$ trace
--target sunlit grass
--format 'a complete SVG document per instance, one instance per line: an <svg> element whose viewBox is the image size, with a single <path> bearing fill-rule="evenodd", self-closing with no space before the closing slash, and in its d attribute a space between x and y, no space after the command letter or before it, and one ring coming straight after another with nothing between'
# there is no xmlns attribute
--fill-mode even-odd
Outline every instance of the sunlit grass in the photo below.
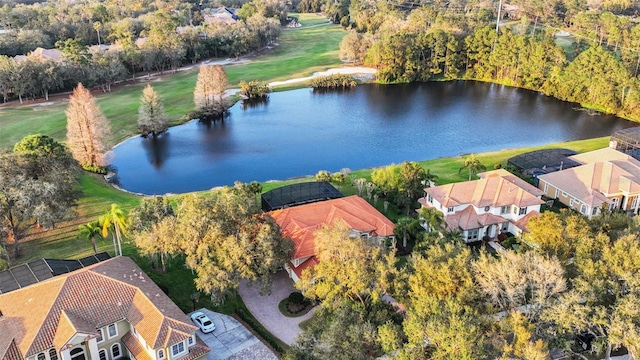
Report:
<svg viewBox="0 0 640 360"><path fill-rule="evenodd" d="M283 31L279 40L279 45L252 59L247 63L225 66L231 87L237 87L240 81L245 80L275 81L305 76L342 64L338 58L339 42L346 33L339 25L325 25L307 28L307 25L315 25L326 23L326 18L315 14L298 14L304 27ZM64 142L66 134L66 118L64 113L68 102L59 100L51 103L27 104L0 108L0 149L8 149L25 136L38 133L50 136ZM99 106L111 124L112 132L110 143L113 145L136 133L137 114L141 93L148 79L142 77L138 82L128 84L109 93L94 92ZM186 115L193 111L193 94L198 68L194 68L150 79L151 83L163 101L172 126L188 120Z"/></svg>

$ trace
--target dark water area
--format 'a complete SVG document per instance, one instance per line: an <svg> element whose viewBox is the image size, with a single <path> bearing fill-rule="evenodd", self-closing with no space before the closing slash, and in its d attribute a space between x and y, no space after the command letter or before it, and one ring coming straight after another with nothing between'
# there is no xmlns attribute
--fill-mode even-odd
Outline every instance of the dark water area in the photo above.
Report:
<svg viewBox="0 0 640 360"><path fill-rule="evenodd" d="M223 122L205 123L194 121L171 128L157 139L134 137L114 148L114 161L120 186L129 191L146 194L184 193L241 182L277 180L314 174L321 170L336 172L342 168L359 169L407 161L417 161L455 155L546 144L564 141L606 136L620 129L638 124L610 115L590 115L584 111L574 110L575 104L559 101L539 93L494 84L458 81L399 85L362 85L350 90L322 93L307 89L273 93L266 102L234 105Z"/></svg>

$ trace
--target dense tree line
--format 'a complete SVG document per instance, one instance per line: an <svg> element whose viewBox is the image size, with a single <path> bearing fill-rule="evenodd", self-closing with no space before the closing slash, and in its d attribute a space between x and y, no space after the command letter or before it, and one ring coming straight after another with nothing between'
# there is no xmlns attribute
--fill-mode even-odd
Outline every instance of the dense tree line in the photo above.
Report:
<svg viewBox="0 0 640 360"><path fill-rule="evenodd" d="M0 91L4 100L43 97L47 98L49 92L73 88L80 81L88 88L100 87L105 91L110 91L111 85L140 72L161 72L175 69L182 65L213 57L236 57L260 49L276 40L279 36L282 22L286 20L286 7L282 1L272 0L256 0L242 7L239 20L231 23L221 22L202 23L201 8L192 4L180 2L143 2L134 6L128 3L90 1L71 5L54 3L10 6L6 4L0 8L0 24L7 32L0 35ZM63 61L43 60L29 56L24 60L17 61L13 56L30 53L37 47L50 48L54 47L63 52ZM112 47L107 51L94 49L89 46L107 44Z"/></svg>
<svg viewBox="0 0 640 360"><path fill-rule="evenodd" d="M396 265L393 254L358 237L350 237L348 229L339 224L321 229L317 234L322 240L316 249L321 264L303 272L301 281L296 285L309 296L322 299L322 306L285 359L374 359L386 354L391 359L550 359L552 351L577 352L575 338L578 333L588 332L596 336L593 345L607 357L615 347L625 346L632 358L636 358L639 344L640 314L638 307L640 292L635 274L640 268L636 254L640 253L639 223L625 214L605 213L590 220L574 212L546 213L530 222L531 232L523 241L518 252L510 250L497 256L471 250L461 239L450 240L435 232L427 233L405 265ZM383 301L383 294L392 295L398 302Z"/></svg>
<svg viewBox="0 0 640 360"><path fill-rule="evenodd" d="M441 3L437 1L411 9L384 2L360 2L350 1L349 6L349 21L344 25L353 29L340 44L340 56L344 61L364 64L377 68L379 81L387 83L425 81L436 79L465 79L495 82L535 90L563 100L576 102L609 112L634 118L640 118L640 84L637 79L640 69L640 25L625 13L635 14L634 4L625 2L586 2L531 1L512 2L513 9L508 16L519 21L504 25L497 32L495 24L498 9L484 3L466 1ZM555 34L562 29L574 34L576 42L566 50L557 44Z"/></svg>

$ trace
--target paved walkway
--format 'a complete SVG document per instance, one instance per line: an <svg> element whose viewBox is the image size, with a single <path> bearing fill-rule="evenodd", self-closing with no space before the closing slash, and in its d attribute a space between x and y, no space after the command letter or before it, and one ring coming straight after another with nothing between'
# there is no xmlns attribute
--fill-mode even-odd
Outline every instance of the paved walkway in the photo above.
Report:
<svg viewBox="0 0 640 360"><path fill-rule="evenodd" d="M273 281L271 294L266 296L260 296L258 287L249 287L247 282L241 282L239 289L239 293L247 307L258 321L270 332L284 342L290 345L294 343L301 330L299 326L300 322L313 317L313 310L303 316L291 318L285 316L279 311L278 306L279 302L288 297L291 292L296 291L291 280L286 271L279 271L273 277Z"/></svg>
<svg viewBox="0 0 640 360"><path fill-rule="evenodd" d="M278 357L264 344L259 340L245 327L235 319L230 316L205 309L200 309L197 311L203 311L214 323L217 329L206 335L199 330L197 332L198 337L210 347L211 351L208 355L208 360L252 360L256 359L273 360L278 360Z"/></svg>

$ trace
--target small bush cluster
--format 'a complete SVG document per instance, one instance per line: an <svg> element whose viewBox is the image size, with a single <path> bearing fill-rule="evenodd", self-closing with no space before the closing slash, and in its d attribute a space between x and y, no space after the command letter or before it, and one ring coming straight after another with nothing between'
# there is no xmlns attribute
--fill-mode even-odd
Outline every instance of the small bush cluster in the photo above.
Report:
<svg viewBox="0 0 640 360"><path fill-rule="evenodd" d="M106 175L108 171L107 167L103 166L96 166L88 164L83 164L82 166L81 164L83 170L87 171L103 175Z"/></svg>
<svg viewBox="0 0 640 360"><path fill-rule="evenodd" d="M267 82L261 81L248 81L250 82L240 81L240 87L241 89L240 93L247 98L251 99L267 97L270 92L272 91Z"/></svg>
<svg viewBox="0 0 640 360"><path fill-rule="evenodd" d="M350 76L339 74L332 75L326 76L316 78L312 80L311 85L314 89L324 89L347 88L351 88L356 86L357 84L356 80Z"/></svg>

